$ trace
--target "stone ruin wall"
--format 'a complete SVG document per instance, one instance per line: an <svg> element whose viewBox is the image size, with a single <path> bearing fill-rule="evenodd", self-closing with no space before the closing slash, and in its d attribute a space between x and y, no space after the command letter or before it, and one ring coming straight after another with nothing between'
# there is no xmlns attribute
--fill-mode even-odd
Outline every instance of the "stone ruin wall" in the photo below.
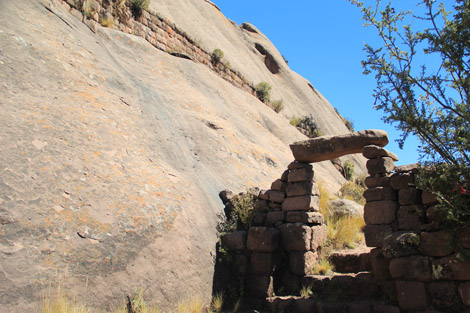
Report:
<svg viewBox="0 0 470 313"><path fill-rule="evenodd" d="M114 3L104 4L111 1L97 0L87 0L88 6L88 14L83 14L83 0L57 0L64 8L87 25L91 31L96 32L98 27L102 23L104 19L112 17L113 19L114 28L126 33L135 35L143 38L158 49L178 57L187 58L197 63L205 65L225 80L237 87L243 89L253 95L257 95L253 85L246 80L241 73L227 66L221 62L213 64L211 60L212 52L209 52L202 48L191 38L184 32L166 18L160 17L157 13L144 10L141 17L135 20L127 3L119 8Z"/></svg>
<svg viewBox="0 0 470 313"><path fill-rule="evenodd" d="M366 204L364 208L364 217L366 224L364 231L367 246L374 247L370 255L374 277L381 282L385 290L395 292L400 308L406 312L432 308L438 310L426 312L470 312L470 260L464 260L459 253L459 249L470 249L470 229L447 231L440 224L442 218L435 206L438 202L432 193L418 189L414 184L415 167L395 167L391 154L383 149L378 149L379 153L370 153L365 147L363 155L368 158L367 167L370 176L366 178L365 183L368 188L365 192Z"/></svg>
<svg viewBox="0 0 470 313"><path fill-rule="evenodd" d="M369 256L372 267L371 275L376 285L363 287L359 282L355 286L375 292L379 289L388 297L396 299L400 310L389 311L389 305L383 312L470 312L470 260L461 259L455 243L458 242L462 248L470 248L470 230L451 232L442 229L439 225L440 217L435 207L437 200L430 192L419 190L414 185L415 167L395 167L396 155L376 146L366 146L362 153L367 159L368 176L364 181L368 189L364 193L366 203L364 210L365 226L364 230L366 245L372 249ZM273 296L275 287L282 286L286 291L297 293L301 287L309 285L309 272L321 254L321 247L326 239L326 227L324 218L319 212L319 192L311 165L307 163L293 162L278 180L273 183L270 190L260 192L256 198L269 208L266 214L256 220L256 224L248 232L240 231L222 236L222 244L234 253L230 271L233 277L246 277L247 293L262 301Z"/></svg>

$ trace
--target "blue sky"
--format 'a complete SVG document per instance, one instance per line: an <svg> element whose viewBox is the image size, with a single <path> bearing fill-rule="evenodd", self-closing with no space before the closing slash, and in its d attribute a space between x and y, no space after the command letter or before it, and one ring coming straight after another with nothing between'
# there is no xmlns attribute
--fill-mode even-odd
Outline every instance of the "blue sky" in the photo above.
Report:
<svg viewBox="0 0 470 313"><path fill-rule="evenodd" d="M398 165L414 163L418 161L417 140L413 138L408 138L402 151L395 141L401 135L392 125L382 123L382 112L373 109L374 99L372 95L375 84L374 75L364 76L361 61L365 58L364 43L378 47L377 35L373 29L363 27L362 14L359 9L345 0L322 1L318 0L278 1L256 0L213 0L227 18L238 23L250 22L263 32L275 45L288 61L290 68L306 78L318 89L341 114L353 122L356 130L369 129L382 129L388 132L391 141L386 148L399 156ZM418 1L398 0L401 5L410 3L414 6ZM455 1L446 0L446 8L450 9Z"/></svg>

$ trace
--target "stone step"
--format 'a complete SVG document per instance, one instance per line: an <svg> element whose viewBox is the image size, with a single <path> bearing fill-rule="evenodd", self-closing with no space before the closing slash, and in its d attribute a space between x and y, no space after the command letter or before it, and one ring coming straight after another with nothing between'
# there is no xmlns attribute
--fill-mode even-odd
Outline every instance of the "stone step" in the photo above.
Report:
<svg viewBox="0 0 470 313"><path fill-rule="evenodd" d="M358 301L350 302L334 301L320 300L313 297L306 298L289 296L287 297L275 297L267 299L268 306L272 312L306 313L346 313L344 312L353 313L399 313L401 312L397 306L388 303L384 301Z"/></svg>
<svg viewBox="0 0 470 313"><path fill-rule="evenodd" d="M329 257L330 263L334 266L335 272L340 273L357 273L361 272L372 271L369 249L365 250L360 250L340 251L332 253Z"/></svg>
<svg viewBox="0 0 470 313"><path fill-rule="evenodd" d="M375 281L372 274L368 272L360 272L362 273L350 274L341 274L337 273L333 276L315 275L304 276L302 280L302 285L311 289L312 296L318 299L325 299L335 301L348 301L371 300L379 299L383 298L380 286Z"/></svg>

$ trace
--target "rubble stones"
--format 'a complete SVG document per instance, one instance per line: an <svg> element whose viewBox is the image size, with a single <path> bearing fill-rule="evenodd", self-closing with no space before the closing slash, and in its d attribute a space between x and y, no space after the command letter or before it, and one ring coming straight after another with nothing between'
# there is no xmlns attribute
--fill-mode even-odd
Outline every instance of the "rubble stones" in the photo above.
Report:
<svg viewBox="0 0 470 313"><path fill-rule="evenodd" d="M388 136L386 132L379 130L366 130L348 134L335 136L323 136L291 144L290 147L296 161L308 163L319 162L329 160L349 154L357 153L361 153L364 146L372 144L379 146L385 146L388 142Z"/></svg>

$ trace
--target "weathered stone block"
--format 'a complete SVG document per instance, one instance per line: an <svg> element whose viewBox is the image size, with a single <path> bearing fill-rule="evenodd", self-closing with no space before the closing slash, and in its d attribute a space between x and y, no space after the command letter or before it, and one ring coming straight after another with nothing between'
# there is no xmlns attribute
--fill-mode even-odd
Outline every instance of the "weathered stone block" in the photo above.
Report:
<svg viewBox="0 0 470 313"><path fill-rule="evenodd" d="M437 257L441 257L449 255L453 253L455 246L453 241L452 236L449 232L445 231L439 231L437 232L421 232L421 238L420 249L425 255L430 256Z"/></svg>
<svg viewBox="0 0 470 313"><path fill-rule="evenodd" d="M325 221L324 217L321 213L317 212L294 211L289 211L291 212L287 212L286 221L289 223L294 223L313 224L320 225L325 223Z"/></svg>
<svg viewBox="0 0 470 313"><path fill-rule="evenodd" d="M285 220L285 216L286 212L282 211L270 211L272 212L268 212L266 216L265 225L269 227L274 225L277 223L286 221Z"/></svg>
<svg viewBox="0 0 470 313"><path fill-rule="evenodd" d="M392 227L389 225L366 225L363 229L366 245L369 247L382 247L383 243L383 240L388 236L392 234Z"/></svg>
<svg viewBox="0 0 470 313"><path fill-rule="evenodd" d="M313 180L314 174L313 170L310 168L299 168L297 169L289 170L287 182L289 183L304 182L310 182Z"/></svg>
<svg viewBox="0 0 470 313"><path fill-rule="evenodd" d="M455 254L450 256L438 259L435 259L432 261L433 279L446 280L452 280L465 281L470 280L470 260L465 260Z"/></svg>
<svg viewBox="0 0 470 313"><path fill-rule="evenodd" d="M263 252L271 252L276 251L279 247L280 237L280 233L277 229L273 228L263 227L250 227L248 234L247 245L248 249L252 251Z"/></svg>
<svg viewBox="0 0 470 313"><path fill-rule="evenodd" d="M395 232L391 235L386 237L383 242L382 250L385 256L391 258L401 257L416 254L418 250L420 243L420 236L416 233L408 231L398 231L400 232Z"/></svg>
<svg viewBox="0 0 470 313"><path fill-rule="evenodd" d="M470 306L470 282L464 282L466 283L461 283L459 286L458 291L464 305L469 306Z"/></svg>
<svg viewBox="0 0 470 313"><path fill-rule="evenodd" d="M396 201L386 200L378 201L366 203L364 207L364 217L366 224L390 224L394 222L396 218L396 212L399 206Z"/></svg>
<svg viewBox="0 0 470 313"><path fill-rule="evenodd" d="M281 203L284 201L285 197L285 192L281 191L271 190L269 193L269 201L271 201L275 203Z"/></svg>
<svg viewBox="0 0 470 313"><path fill-rule="evenodd" d="M269 200L269 195L271 191L272 190L260 190L259 195L258 193L258 198L264 200Z"/></svg>
<svg viewBox="0 0 470 313"><path fill-rule="evenodd" d="M271 276L265 277L267 276L259 276L249 275L247 279L247 287L248 291L251 296L258 297L262 298L271 297L274 295L273 284L273 279Z"/></svg>
<svg viewBox="0 0 470 313"><path fill-rule="evenodd" d="M325 225L316 225L318 226L313 226L311 227L312 231L311 248L311 250L315 251L318 247L322 246L326 241L327 237L327 226Z"/></svg>
<svg viewBox="0 0 470 313"><path fill-rule="evenodd" d="M289 252L289 269L291 273L297 276L302 276L309 275L315 265L318 256L316 252L309 251L305 252Z"/></svg>
<svg viewBox="0 0 470 313"><path fill-rule="evenodd" d="M414 184L414 177L412 174L406 173L404 174L400 174L392 175L390 181L390 185L393 189L398 190L406 188L410 187L409 186Z"/></svg>
<svg viewBox="0 0 470 313"><path fill-rule="evenodd" d="M427 207L438 203L438 201L435 195L432 193L426 190L423 190L422 193L422 204Z"/></svg>
<svg viewBox="0 0 470 313"><path fill-rule="evenodd" d="M363 195L367 202L386 200L397 200L397 192L391 188L387 187L376 187L374 188L370 188L365 190L363 194Z"/></svg>
<svg viewBox="0 0 470 313"><path fill-rule="evenodd" d="M398 279L402 279L422 281L431 281L431 268L428 257L414 255L411 256L393 259L390 262L389 268L392 278Z"/></svg>
<svg viewBox="0 0 470 313"><path fill-rule="evenodd" d="M381 147L373 145L368 145L363 148L363 149L362 153L365 158L370 159L374 159L380 157L389 157L394 161L398 161L398 157L394 153L387 150Z"/></svg>
<svg viewBox="0 0 470 313"><path fill-rule="evenodd" d="M400 230L420 230L422 223L424 220L425 211L423 206L419 205L410 205L406 206L402 206L398 209L397 214L398 226Z"/></svg>
<svg viewBox="0 0 470 313"><path fill-rule="evenodd" d="M296 161L292 161L288 166L288 170L300 169L302 168L311 169L314 167L309 163L305 163Z"/></svg>
<svg viewBox="0 0 470 313"><path fill-rule="evenodd" d="M385 257L382 252L381 249L374 249L370 251L370 259L372 268L372 272L376 280L383 281L390 279L391 277L389 269L390 259Z"/></svg>
<svg viewBox="0 0 470 313"><path fill-rule="evenodd" d="M310 182L303 182L301 183L290 183L288 184L286 189L286 193L288 197L300 196L309 195L319 195L319 191L318 186L317 184Z"/></svg>
<svg viewBox="0 0 470 313"><path fill-rule="evenodd" d="M390 185L390 183L391 177L385 176L387 177L373 177L369 176L365 178L364 183L365 184L367 188L385 187L389 187Z"/></svg>
<svg viewBox="0 0 470 313"><path fill-rule="evenodd" d="M427 208L426 213L427 221L429 222L433 222L438 223L444 220L446 215L446 214L443 209L439 208L435 206L432 206Z"/></svg>
<svg viewBox="0 0 470 313"><path fill-rule="evenodd" d="M281 181L286 182L288 181L288 176L290 171L289 170L285 170L281 176Z"/></svg>
<svg viewBox="0 0 470 313"><path fill-rule="evenodd" d="M405 205L409 205L418 204L422 201L421 196L422 192L420 189L414 188L404 188L399 191L399 204L403 206Z"/></svg>
<svg viewBox="0 0 470 313"><path fill-rule="evenodd" d="M423 282L401 281L396 282L397 295L400 309L405 310L417 310L426 308L428 304L426 292L425 288L425 284Z"/></svg>
<svg viewBox="0 0 470 313"><path fill-rule="evenodd" d="M271 184L271 188L272 190L281 191L285 192L286 190L287 185L286 182L285 182L280 179L278 179Z"/></svg>
<svg viewBox="0 0 470 313"><path fill-rule="evenodd" d="M282 210L287 211L319 211L319 196L307 195L305 196L289 197L284 200L282 204Z"/></svg>
<svg viewBox="0 0 470 313"><path fill-rule="evenodd" d="M391 157L382 157L380 158L372 159L367 161L366 166L369 174L373 175L374 174L383 174L392 172L395 167L395 164Z"/></svg>
<svg viewBox="0 0 470 313"><path fill-rule="evenodd" d="M254 275L261 276L271 276L277 267L279 266L280 258L278 254L266 253L252 252L250 258L250 273Z"/></svg>
<svg viewBox="0 0 470 313"><path fill-rule="evenodd" d="M286 271L283 275L281 279L282 283L282 286L285 287L286 291L292 293L290 294L294 294L298 293L301 287L301 278L292 274L288 271Z"/></svg>
<svg viewBox="0 0 470 313"><path fill-rule="evenodd" d="M450 281L442 282L431 282L428 287L429 294L432 302L432 306L439 308L448 308L453 306L457 302L457 297L456 286L454 282Z"/></svg>
<svg viewBox="0 0 470 313"><path fill-rule="evenodd" d="M315 311L317 300L312 298L298 298L294 303L294 311L292 312L301 313L310 313Z"/></svg>
<svg viewBox="0 0 470 313"><path fill-rule="evenodd" d="M221 238L223 246L230 250L231 251L241 251L246 249L247 236L247 232L245 231L236 231L238 232L229 233L222 236Z"/></svg>
<svg viewBox="0 0 470 313"><path fill-rule="evenodd" d="M248 257L243 253L235 253L232 258L231 267L231 274L238 277L246 275L249 262L248 261Z"/></svg>
<svg viewBox="0 0 470 313"><path fill-rule="evenodd" d="M388 136L385 131L377 130L366 130L343 135L331 136L323 136L291 144L290 147L296 160L300 162L310 163L328 160L352 153L361 153L364 146L371 144L374 144L380 146L385 146L388 142Z"/></svg>
<svg viewBox="0 0 470 313"><path fill-rule="evenodd" d="M351 251L340 251L331 253L328 259L333 266L336 273L356 273L368 271L369 273L372 269L371 267L370 256L370 252L363 252L363 253Z"/></svg>
<svg viewBox="0 0 470 313"><path fill-rule="evenodd" d="M298 223L287 223L279 226L278 228L281 234L281 239L282 245L285 251L289 252L294 251L309 251L311 248L312 235L312 231L311 227Z"/></svg>

